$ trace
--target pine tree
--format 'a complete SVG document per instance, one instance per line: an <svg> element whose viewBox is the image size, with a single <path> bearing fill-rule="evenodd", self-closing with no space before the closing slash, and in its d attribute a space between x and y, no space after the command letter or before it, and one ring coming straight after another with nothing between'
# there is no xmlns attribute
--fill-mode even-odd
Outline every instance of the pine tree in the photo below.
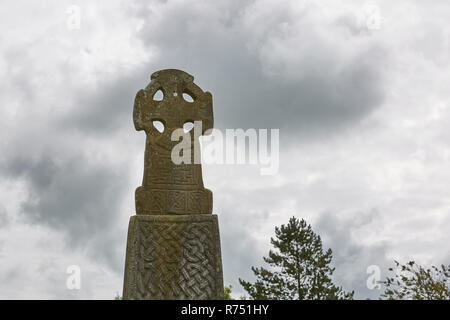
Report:
<svg viewBox="0 0 450 320"><path fill-rule="evenodd" d="M332 259L332 253L331 248L324 252L321 239L303 219L299 220L292 216L288 224L275 227L276 238L271 238L271 243L274 247L275 251L269 250L269 257L263 257L264 261L272 267L273 272L262 267L258 268L251 267L257 279L255 284L239 279L240 283L248 293L252 299L289 300L297 299L301 300L324 299L352 299L354 292L347 293L333 284L331 277L335 269L329 266Z"/></svg>

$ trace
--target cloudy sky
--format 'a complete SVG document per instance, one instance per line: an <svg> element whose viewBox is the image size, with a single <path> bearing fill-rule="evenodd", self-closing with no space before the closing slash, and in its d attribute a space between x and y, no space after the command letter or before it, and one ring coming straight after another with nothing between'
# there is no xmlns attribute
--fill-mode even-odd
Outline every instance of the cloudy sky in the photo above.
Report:
<svg viewBox="0 0 450 320"><path fill-rule="evenodd" d="M447 193L450 189L450 92L448 88L450 77L450 4L446 1L298 1L262 0L128 1L1 1L0 17L0 153L0 298L112 299L122 288L128 218L134 214L134 190L142 181L145 133L135 131L131 117L135 93L147 85L152 72L168 68L182 69L193 75L198 86L213 93L215 128L280 128L280 169L277 175L262 176L257 165L204 165L204 183L214 194L214 213L219 215L225 284L232 285L235 297L244 293L237 278L254 279L249 267L263 265L262 256L267 255L274 226L286 223L291 215L308 221L334 254L335 282L349 290L355 290L357 298L378 297L381 291L367 289L368 266L379 266L383 278L395 258L404 262L413 259L425 265L450 263L450 201ZM69 290L66 285L68 267L77 264L82 272L81 290Z"/></svg>

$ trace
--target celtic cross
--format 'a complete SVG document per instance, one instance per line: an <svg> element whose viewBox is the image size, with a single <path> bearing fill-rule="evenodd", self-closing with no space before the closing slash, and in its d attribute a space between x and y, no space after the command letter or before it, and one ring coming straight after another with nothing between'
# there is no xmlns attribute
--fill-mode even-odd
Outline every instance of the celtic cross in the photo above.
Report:
<svg viewBox="0 0 450 320"><path fill-rule="evenodd" d="M185 123L201 123L201 134L208 134L207 130L213 128L212 94L205 92L193 82L194 78L181 70L167 69L153 73L149 85L137 93L134 104L133 118L136 131L144 130L147 135L144 162L144 174L142 186L138 187L135 194L136 208L136 214L152 215L175 214L179 215L192 214L212 214L212 192L203 186L201 163L187 163L175 164L171 157L172 150L179 141L172 141L172 136L175 130L182 130ZM198 138L191 134L191 151L193 160ZM162 92L163 97L160 101L155 97L158 91ZM156 122L161 122L164 128L157 128ZM184 98L191 97L190 101Z"/></svg>

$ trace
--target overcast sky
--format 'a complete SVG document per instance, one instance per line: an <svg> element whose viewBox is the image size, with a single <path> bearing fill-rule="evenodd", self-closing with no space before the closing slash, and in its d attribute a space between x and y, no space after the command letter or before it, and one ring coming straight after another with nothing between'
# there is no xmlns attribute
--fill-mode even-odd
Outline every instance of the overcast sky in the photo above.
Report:
<svg viewBox="0 0 450 320"><path fill-rule="evenodd" d="M219 216L225 285L232 285L235 297L244 293L237 279L253 280L250 266L264 266L262 257L268 253L275 226L287 222L292 215L306 220L333 251L336 283L356 292L356 298L378 298L380 291L366 288L367 268L372 265L380 266L382 278L395 259L405 262L412 259L424 265L450 263L450 169L450 91L448 85L450 78L450 3L446 1L283 1L207 0L183 1L1 1L0 17L0 271L0 298L113 299L122 289L126 239L129 217L134 214L134 191L142 182L145 133L134 131L132 111L135 93L148 84L152 72L173 67L190 73L201 88L212 93L216 128L280 128L280 169L278 175L262 176L257 165L204 165L204 183L214 193L214 213ZM71 265L80 265L82 276L81 290L66 289L67 268ZM74 28L73 13L80 9L80 28Z"/></svg>

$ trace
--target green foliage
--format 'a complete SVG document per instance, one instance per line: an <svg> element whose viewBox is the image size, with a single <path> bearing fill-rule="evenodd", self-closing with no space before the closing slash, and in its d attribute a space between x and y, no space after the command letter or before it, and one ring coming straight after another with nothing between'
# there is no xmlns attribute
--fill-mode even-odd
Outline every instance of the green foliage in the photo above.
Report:
<svg viewBox="0 0 450 320"><path fill-rule="evenodd" d="M384 285L385 290L381 297L392 300L450 300L450 266L441 265L441 267L433 266L427 269L419 265L414 261L410 261L403 265L395 260L395 267L388 270L395 274L391 277L387 277L385 281L379 282Z"/></svg>
<svg viewBox="0 0 450 320"><path fill-rule="evenodd" d="M229 286L224 288L224 299L227 300L235 300L231 295L232 291L232 287L231 285ZM242 296L238 298L240 299L238 300L246 300L246 296Z"/></svg>
<svg viewBox="0 0 450 320"><path fill-rule="evenodd" d="M224 299L227 300L234 300L231 296L231 292L232 286L230 285L229 287L225 286L224 291Z"/></svg>
<svg viewBox="0 0 450 320"><path fill-rule="evenodd" d="M275 228L276 239L270 238L275 251L269 250L269 257L263 257L264 261L272 267L273 271L263 268L251 267L257 279L255 284L239 279L240 283L248 293L252 299L288 300L295 299L353 299L353 292L348 293L333 284L331 279L334 269L329 266L332 259L332 253L331 248L324 252L321 239L303 219L299 220L292 216L287 224Z"/></svg>

